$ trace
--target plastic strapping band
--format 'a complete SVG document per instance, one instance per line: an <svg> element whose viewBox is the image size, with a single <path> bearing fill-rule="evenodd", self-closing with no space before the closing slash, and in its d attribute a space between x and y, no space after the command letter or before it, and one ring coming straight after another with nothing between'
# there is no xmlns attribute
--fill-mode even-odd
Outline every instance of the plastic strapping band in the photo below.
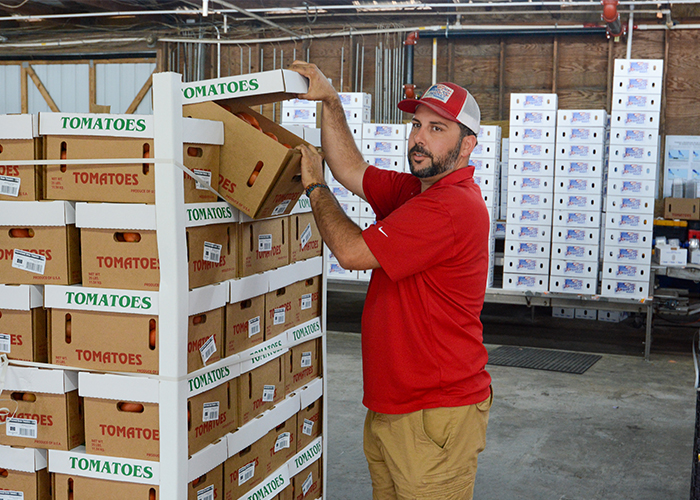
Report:
<svg viewBox="0 0 700 500"><path fill-rule="evenodd" d="M4 391L6 375L9 364L9 360L6 354L2 354L0 357L0 394Z"/></svg>
<svg viewBox="0 0 700 500"><path fill-rule="evenodd" d="M698 364L698 351L700 348L700 337L699 332L696 332L693 339L692 352L695 371L695 389L698 390L700 383L700 372Z"/></svg>

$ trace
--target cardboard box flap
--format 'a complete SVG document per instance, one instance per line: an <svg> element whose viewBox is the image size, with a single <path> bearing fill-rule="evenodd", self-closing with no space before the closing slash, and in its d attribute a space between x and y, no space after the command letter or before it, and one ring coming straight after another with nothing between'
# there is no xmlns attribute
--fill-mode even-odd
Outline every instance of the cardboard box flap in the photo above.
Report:
<svg viewBox="0 0 700 500"><path fill-rule="evenodd" d="M47 450L43 449L25 448L19 448L0 445L0 468L5 468L19 471L32 473L47 468Z"/></svg>
<svg viewBox="0 0 700 500"><path fill-rule="evenodd" d="M65 113L39 112L39 131L40 135L79 136L122 137L154 138L153 115L142 115L126 114L122 115L112 114Z"/></svg>
<svg viewBox="0 0 700 500"><path fill-rule="evenodd" d="M234 208L226 202L217 202L213 203L200 203L184 204L185 212L186 227L193 227L221 223L229 223L238 222L240 217L238 210Z"/></svg>
<svg viewBox="0 0 700 500"><path fill-rule="evenodd" d="M78 373L69 370L47 369L43 369L31 367L11 366L8 367L4 386L4 390L17 391L62 394L76 390L78 387Z"/></svg>
<svg viewBox="0 0 700 500"><path fill-rule="evenodd" d="M22 310L26 311L43 305L43 287L36 285L0 285L0 309Z"/></svg>
<svg viewBox="0 0 700 500"><path fill-rule="evenodd" d="M151 403L159 403L159 383L158 379L139 376L134 376L80 372L79 383L79 395L85 397L123 401L131 401Z"/></svg>
<svg viewBox="0 0 700 500"><path fill-rule="evenodd" d="M223 123L219 121L190 118L185 117L183 120L183 142L193 144L201 144L224 145L224 127Z"/></svg>
<svg viewBox="0 0 700 500"><path fill-rule="evenodd" d="M143 484L160 485L159 462L99 455L86 454L85 446L81 445L69 451L57 450L49 450L49 472L77 476L89 477L114 481L130 482ZM109 487L107 482L104 487Z"/></svg>
<svg viewBox="0 0 700 500"><path fill-rule="evenodd" d="M188 391L187 398L192 397L207 391L236 378L241 374L239 359L238 355L232 355L218 361L193 372L187 375L187 385Z"/></svg>
<svg viewBox="0 0 700 500"><path fill-rule="evenodd" d="M270 290L275 290L289 285L298 281L319 275L323 273L323 262L322 257L318 256L307 260L297 262L284 267L266 272L269 276Z"/></svg>
<svg viewBox="0 0 700 500"><path fill-rule="evenodd" d="M0 201L0 210L3 215L1 224L4 226L64 226L70 224L75 224L76 219L75 210L75 204L67 201Z"/></svg>
<svg viewBox="0 0 700 500"><path fill-rule="evenodd" d="M290 475L294 476L313 463L319 459L323 451L322 438L321 435L288 461Z"/></svg>
<svg viewBox="0 0 700 500"><path fill-rule="evenodd" d="M276 70L184 83L182 84L183 104L187 104L235 98L244 102L248 105L258 105L290 99L308 91L308 80L296 72L289 70Z"/></svg>
<svg viewBox="0 0 700 500"><path fill-rule="evenodd" d="M193 289L189 293L189 304L188 315L194 315L220 308L225 306L228 301L229 293L229 287L228 283L224 282Z"/></svg>
<svg viewBox="0 0 700 500"><path fill-rule="evenodd" d="M76 226L82 228L128 229L135 230L156 230L156 211L154 205L138 204L112 203L86 203L82 202L76 204Z"/></svg>
<svg viewBox="0 0 700 500"><path fill-rule="evenodd" d="M56 285L46 285L44 289L44 306L49 308L96 311L101 312L155 315L159 314L159 307L158 292L134 290L90 288L79 285L64 286Z"/></svg>
<svg viewBox="0 0 700 500"><path fill-rule="evenodd" d="M269 277L267 273L260 273L251 276L229 281L231 286L229 301L231 303L237 303L266 293L270 291L269 284Z"/></svg>
<svg viewBox="0 0 700 500"><path fill-rule="evenodd" d="M302 409L306 408L323 395L323 378L317 378L312 381L299 391L301 399L301 407Z"/></svg>
<svg viewBox="0 0 700 500"><path fill-rule="evenodd" d="M35 128L36 116L29 114L18 114L14 115L0 115L0 139L32 139L35 135Z"/></svg>
<svg viewBox="0 0 700 500"><path fill-rule="evenodd" d="M209 445L202 450L192 455L188 461L188 474L187 481L189 483L210 471L225 461L228 457L228 441L225 436L218 441Z"/></svg>

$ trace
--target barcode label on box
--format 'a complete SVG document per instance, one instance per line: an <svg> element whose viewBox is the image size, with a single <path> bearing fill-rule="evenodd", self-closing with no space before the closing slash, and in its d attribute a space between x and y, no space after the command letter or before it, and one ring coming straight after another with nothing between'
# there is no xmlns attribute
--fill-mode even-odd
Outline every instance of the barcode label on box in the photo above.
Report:
<svg viewBox="0 0 700 500"><path fill-rule="evenodd" d="M251 462L238 470L238 483L240 487L242 485L253 477L255 473L255 462Z"/></svg>
<svg viewBox="0 0 700 500"><path fill-rule="evenodd" d="M313 431L314 422L308 419L304 419L302 430L302 433L308 436L311 436Z"/></svg>
<svg viewBox="0 0 700 500"><path fill-rule="evenodd" d="M272 250L272 234L262 234L258 236L258 252L268 252Z"/></svg>
<svg viewBox="0 0 700 500"><path fill-rule="evenodd" d="M310 239L311 239L312 235L311 224L309 223L302 233L300 238L301 248L303 250Z"/></svg>
<svg viewBox="0 0 700 500"><path fill-rule="evenodd" d="M41 255L17 249L13 250L13 256L12 267L23 270L43 275L45 270L46 261L46 257Z"/></svg>
<svg viewBox="0 0 700 500"><path fill-rule="evenodd" d="M291 201L292 200L285 200L277 206L275 208L272 212L272 216L276 216L279 215L284 214Z"/></svg>
<svg viewBox="0 0 700 500"><path fill-rule="evenodd" d="M307 496L306 495L309 491L313 483L313 473L310 473L302 485L302 490L303 496Z"/></svg>
<svg viewBox="0 0 700 500"><path fill-rule="evenodd" d="M301 361L300 364L302 368L304 368L312 366L312 353L310 352L303 352L301 357Z"/></svg>
<svg viewBox="0 0 700 500"><path fill-rule="evenodd" d="M301 308L302 310L309 309L312 307L312 294L308 293L310 294L303 294L301 300Z"/></svg>
<svg viewBox="0 0 700 500"><path fill-rule="evenodd" d="M276 453L283 449L290 447L291 435L288 431L279 435L275 443L274 449L274 453Z"/></svg>
<svg viewBox="0 0 700 500"><path fill-rule="evenodd" d="M197 500L214 500L215 496L214 495L214 486L213 484L201 490L197 491Z"/></svg>
<svg viewBox="0 0 700 500"><path fill-rule="evenodd" d="M206 364L207 360L217 351L215 343L214 336L211 336L202 346L200 349L200 353L202 358L203 363Z"/></svg>
<svg viewBox="0 0 700 500"><path fill-rule="evenodd" d="M10 353L11 351L11 336L8 334L0 334L0 353Z"/></svg>
<svg viewBox="0 0 700 500"><path fill-rule="evenodd" d="M19 193L21 183L21 179L17 177L4 176L0 176L0 194L5 195L16 197L20 194Z"/></svg>
<svg viewBox="0 0 700 500"><path fill-rule="evenodd" d="M248 321L248 332L249 338L259 333L260 333L261 329L260 322L260 316L256 316L258 317L252 318Z"/></svg>
<svg viewBox="0 0 700 500"><path fill-rule="evenodd" d="M201 184L200 182L196 180L196 189L203 190L208 190L208 188L211 184L211 179L212 175L210 171L195 169L192 171L206 182L206 185Z"/></svg>
<svg viewBox="0 0 700 500"><path fill-rule="evenodd" d="M262 401L265 402L274 402L275 386L273 385L264 385L263 392Z"/></svg>
<svg viewBox="0 0 700 500"><path fill-rule="evenodd" d="M219 263L221 255L222 245L205 241L204 246L203 260L215 263Z"/></svg>
<svg viewBox="0 0 700 500"><path fill-rule="evenodd" d="M4 491L0 491L0 500L24 500L24 493L19 491L15 491L5 490Z"/></svg>
<svg viewBox="0 0 700 500"><path fill-rule="evenodd" d="M38 435L38 431L37 420L14 418L8 418L6 421L6 435L13 437L21 437L25 438L36 439Z"/></svg>
<svg viewBox="0 0 700 500"><path fill-rule="evenodd" d="M205 422L216 421L219 417L219 411L220 405L218 401L216 402L209 402L203 404L203 414L202 421Z"/></svg>
<svg viewBox="0 0 700 500"><path fill-rule="evenodd" d="M285 316L286 316L284 307L280 308L278 308L274 309L273 324L275 325L284 324L285 322Z"/></svg>

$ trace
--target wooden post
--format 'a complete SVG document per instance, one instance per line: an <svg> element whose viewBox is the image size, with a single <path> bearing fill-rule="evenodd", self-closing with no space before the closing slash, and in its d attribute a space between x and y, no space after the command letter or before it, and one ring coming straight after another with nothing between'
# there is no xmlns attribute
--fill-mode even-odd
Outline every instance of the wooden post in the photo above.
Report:
<svg viewBox="0 0 700 500"><path fill-rule="evenodd" d="M559 38L556 34L553 41L553 57L552 80L552 93L557 93L557 86L558 64L558 44Z"/></svg>
<svg viewBox="0 0 700 500"><path fill-rule="evenodd" d="M21 66L21 102L21 113L25 114L28 113L28 80L27 82L28 75L26 70L26 66L29 63L22 63Z"/></svg>
<svg viewBox="0 0 700 500"><path fill-rule="evenodd" d="M608 114L611 113L612 101L612 94L614 57L613 56L614 43L612 39L608 39L608 64L607 68L606 91L606 106Z"/></svg>
<svg viewBox="0 0 700 500"><path fill-rule="evenodd" d="M504 107L505 93L504 84L505 62L505 40L501 36L500 41L499 80L499 92L498 105L499 109L498 111L499 121L504 121Z"/></svg>

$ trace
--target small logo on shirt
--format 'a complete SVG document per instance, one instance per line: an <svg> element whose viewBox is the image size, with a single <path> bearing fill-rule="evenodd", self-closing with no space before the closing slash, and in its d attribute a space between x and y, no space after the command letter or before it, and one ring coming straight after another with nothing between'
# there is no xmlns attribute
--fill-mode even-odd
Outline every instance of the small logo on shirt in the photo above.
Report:
<svg viewBox="0 0 700 500"><path fill-rule="evenodd" d="M386 237L388 237L388 235L384 232L383 227L379 227L378 230Z"/></svg>

